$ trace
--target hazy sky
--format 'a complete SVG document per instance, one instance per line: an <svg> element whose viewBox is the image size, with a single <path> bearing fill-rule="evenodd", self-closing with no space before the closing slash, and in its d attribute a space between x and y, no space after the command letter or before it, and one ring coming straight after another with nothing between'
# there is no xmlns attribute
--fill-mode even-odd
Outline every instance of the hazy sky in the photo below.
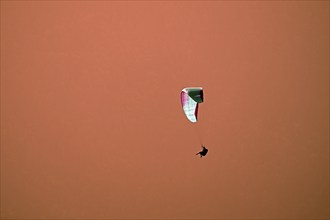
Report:
<svg viewBox="0 0 330 220"><path fill-rule="evenodd" d="M94 1L1 1L1 217L19 219L30 218L121 219L125 218L216 219L291 219L329 219L329 1L323 1L234 1ZM183 114L180 101L180 90L192 86L204 87L205 100L199 109L200 116L197 124L190 123ZM209 148L209 154L201 159L194 154L199 151L201 142Z"/></svg>

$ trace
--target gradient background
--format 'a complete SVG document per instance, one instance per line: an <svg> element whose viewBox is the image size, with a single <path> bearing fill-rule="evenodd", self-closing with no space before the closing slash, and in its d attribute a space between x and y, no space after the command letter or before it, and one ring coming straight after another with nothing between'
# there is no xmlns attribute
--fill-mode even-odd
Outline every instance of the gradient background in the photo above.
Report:
<svg viewBox="0 0 330 220"><path fill-rule="evenodd" d="M43 2L39 1L1 1L1 218L125 218L218 219L277 218L316 219L329 217L329 1L282 2L172 1L122 1L66 1ZM206 100L200 107L200 120L198 125L190 123L184 116L180 102L180 89L190 86L203 86ZM199 151L201 141L210 149L206 158L201 159L193 154Z"/></svg>

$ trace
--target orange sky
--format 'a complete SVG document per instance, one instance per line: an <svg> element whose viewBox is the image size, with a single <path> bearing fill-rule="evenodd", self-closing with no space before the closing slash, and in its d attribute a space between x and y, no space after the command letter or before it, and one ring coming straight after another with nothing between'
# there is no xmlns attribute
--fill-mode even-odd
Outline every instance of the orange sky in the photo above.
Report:
<svg viewBox="0 0 330 220"><path fill-rule="evenodd" d="M121 1L1 1L1 218L25 219L30 218L92 218L116 219L120 218L221 219L277 219L306 219L329 218L329 1L303 1L299 2L223 1ZM191 124L184 115L180 103L180 89L191 86L203 86L205 99L199 110L199 123ZM201 142L209 148L209 153L203 160L194 155L200 148Z"/></svg>

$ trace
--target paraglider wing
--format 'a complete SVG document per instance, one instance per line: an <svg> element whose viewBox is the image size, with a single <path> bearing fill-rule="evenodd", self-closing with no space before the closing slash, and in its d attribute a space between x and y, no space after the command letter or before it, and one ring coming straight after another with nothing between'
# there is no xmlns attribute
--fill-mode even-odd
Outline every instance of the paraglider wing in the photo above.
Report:
<svg viewBox="0 0 330 220"><path fill-rule="evenodd" d="M203 101L203 89L200 87L191 87L187 88L184 88L181 93L181 102L183 109L184 112L189 121L193 122L193 123L197 122L198 110L198 103L202 103Z"/></svg>

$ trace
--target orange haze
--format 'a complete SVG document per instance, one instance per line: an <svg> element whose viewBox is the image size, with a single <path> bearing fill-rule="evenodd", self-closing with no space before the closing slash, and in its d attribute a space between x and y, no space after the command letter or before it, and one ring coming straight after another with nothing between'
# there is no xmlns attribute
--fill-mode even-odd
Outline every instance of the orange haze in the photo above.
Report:
<svg viewBox="0 0 330 220"><path fill-rule="evenodd" d="M134 1L1 1L1 218L26 219L49 218L81 219L86 218L125 219L129 218L150 219L308 219L329 218L329 1L323 1ZM191 124L184 115L180 103L180 89L189 86L200 86L204 88L205 102L199 106L199 123ZM209 148L208 156L201 159L194 154L199 151L201 142Z"/></svg>

